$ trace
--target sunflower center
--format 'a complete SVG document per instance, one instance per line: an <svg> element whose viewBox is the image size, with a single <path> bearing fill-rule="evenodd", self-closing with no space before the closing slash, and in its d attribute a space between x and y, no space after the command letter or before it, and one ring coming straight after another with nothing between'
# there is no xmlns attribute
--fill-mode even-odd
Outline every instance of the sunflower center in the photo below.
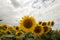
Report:
<svg viewBox="0 0 60 40"><path fill-rule="evenodd" d="M40 25L42 22L39 22Z"/></svg>
<svg viewBox="0 0 60 40"><path fill-rule="evenodd" d="M48 29L48 27L42 27L44 28L44 32L46 32Z"/></svg>
<svg viewBox="0 0 60 40"><path fill-rule="evenodd" d="M7 34L11 34L8 30L7 33Z"/></svg>
<svg viewBox="0 0 60 40"><path fill-rule="evenodd" d="M20 32L16 34L18 35L16 36L19 36L23 33Z"/></svg>
<svg viewBox="0 0 60 40"><path fill-rule="evenodd" d="M16 26L16 30L19 30L18 26L17 28Z"/></svg>
<svg viewBox="0 0 60 40"><path fill-rule="evenodd" d="M45 26L46 24L46 22L44 22L43 21L42 26Z"/></svg>
<svg viewBox="0 0 60 40"><path fill-rule="evenodd" d="M4 28L7 28L7 25L4 25Z"/></svg>
<svg viewBox="0 0 60 40"><path fill-rule="evenodd" d="M39 26L35 27L35 28L34 32L39 33L41 32L40 26Z"/></svg>
<svg viewBox="0 0 60 40"><path fill-rule="evenodd" d="M48 22L48 25L50 25L50 22Z"/></svg>
<svg viewBox="0 0 60 40"><path fill-rule="evenodd" d="M52 22L51 24L53 27L54 23L54 22Z"/></svg>
<svg viewBox="0 0 60 40"><path fill-rule="evenodd" d="M25 28L31 28L33 24L31 20L30 19L26 19L28 20L25 20L23 25L24 25Z"/></svg>
<svg viewBox="0 0 60 40"><path fill-rule="evenodd" d="M0 30L0 32L1 32L1 31Z"/></svg>

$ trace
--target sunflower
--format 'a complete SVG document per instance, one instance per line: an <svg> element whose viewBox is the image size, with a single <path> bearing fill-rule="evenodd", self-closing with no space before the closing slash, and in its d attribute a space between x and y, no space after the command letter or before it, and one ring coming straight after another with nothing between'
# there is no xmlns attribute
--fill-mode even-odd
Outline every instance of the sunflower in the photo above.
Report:
<svg viewBox="0 0 60 40"><path fill-rule="evenodd" d="M46 26L47 24L47 22L42 22L42 26Z"/></svg>
<svg viewBox="0 0 60 40"><path fill-rule="evenodd" d="M1 29L0 31L1 33Z"/></svg>
<svg viewBox="0 0 60 40"><path fill-rule="evenodd" d="M12 27L9 25L5 24L1 24L0 26L3 27L4 30L10 29Z"/></svg>
<svg viewBox="0 0 60 40"><path fill-rule="evenodd" d="M41 25L42 25L42 21L39 21L38 24Z"/></svg>
<svg viewBox="0 0 60 40"><path fill-rule="evenodd" d="M25 32L31 32L34 28L36 26L36 22L34 18L31 16L24 16L20 22L20 29L24 31Z"/></svg>
<svg viewBox="0 0 60 40"><path fill-rule="evenodd" d="M20 30L19 26L13 26L13 30L17 31Z"/></svg>
<svg viewBox="0 0 60 40"><path fill-rule="evenodd" d="M0 32L4 33L6 31L4 30L0 30Z"/></svg>
<svg viewBox="0 0 60 40"><path fill-rule="evenodd" d="M49 21L48 24L48 26L54 26L54 21Z"/></svg>
<svg viewBox="0 0 60 40"><path fill-rule="evenodd" d="M60 30L58 30L59 31L60 33Z"/></svg>
<svg viewBox="0 0 60 40"><path fill-rule="evenodd" d="M58 33L60 33L60 30L54 30Z"/></svg>
<svg viewBox="0 0 60 40"><path fill-rule="evenodd" d="M49 24L52 22L48 21L47 24L48 26L52 26Z"/></svg>
<svg viewBox="0 0 60 40"><path fill-rule="evenodd" d="M7 29L7 25L5 24L1 24L0 26L6 29Z"/></svg>
<svg viewBox="0 0 60 40"><path fill-rule="evenodd" d="M17 31L16 30L16 35L19 36L22 34L23 34L23 32Z"/></svg>
<svg viewBox="0 0 60 40"><path fill-rule="evenodd" d="M16 31L16 38L19 38L20 35L24 34L24 33L20 31Z"/></svg>
<svg viewBox="0 0 60 40"><path fill-rule="evenodd" d="M36 35L42 35L44 32L44 30L42 26L41 25L37 25L33 31L33 34Z"/></svg>
<svg viewBox="0 0 60 40"><path fill-rule="evenodd" d="M54 26L54 21L51 21L51 26Z"/></svg>
<svg viewBox="0 0 60 40"><path fill-rule="evenodd" d="M52 29L47 26L42 27L44 28L44 34L46 34L51 31L49 30Z"/></svg>
<svg viewBox="0 0 60 40"><path fill-rule="evenodd" d="M5 32L6 34L11 35L12 33L10 30L6 30Z"/></svg>

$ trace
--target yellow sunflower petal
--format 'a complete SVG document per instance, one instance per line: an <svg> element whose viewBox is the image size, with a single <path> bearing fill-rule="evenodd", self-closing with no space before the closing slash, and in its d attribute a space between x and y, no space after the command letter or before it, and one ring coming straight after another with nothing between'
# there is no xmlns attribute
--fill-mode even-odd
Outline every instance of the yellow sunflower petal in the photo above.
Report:
<svg viewBox="0 0 60 40"><path fill-rule="evenodd" d="M33 31L33 32L35 36L38 35L42 35L44 32L44 30L42 26L41 25L37 25Z"/></svg>
<svg viewBox="0 0 60 40"><path fill-rule="evenodd" d="M34 28L36 26L36 22L34 18L31 16L24 16L22 20L20 22L20 29L26 32L31 32Z"/></svg>

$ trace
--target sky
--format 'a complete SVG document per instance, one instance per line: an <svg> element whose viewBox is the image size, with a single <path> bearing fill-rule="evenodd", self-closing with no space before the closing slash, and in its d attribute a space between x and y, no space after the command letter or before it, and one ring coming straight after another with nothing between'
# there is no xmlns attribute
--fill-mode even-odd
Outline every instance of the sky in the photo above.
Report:
<svg viewBox="0 0 60 40"><path fill-rule="evenodd" d="M56 29L60 29L60 0L0 0L0 19L2 19L2 21L0 21L0 24L4 23L12 25L19 25L19 21L21 20L23 16L27 15L32 16L36 19L37 23L39 21L47 21L47 22L51 20L54 20L55 22L55 23L54 27L51 28Z"/></svg>

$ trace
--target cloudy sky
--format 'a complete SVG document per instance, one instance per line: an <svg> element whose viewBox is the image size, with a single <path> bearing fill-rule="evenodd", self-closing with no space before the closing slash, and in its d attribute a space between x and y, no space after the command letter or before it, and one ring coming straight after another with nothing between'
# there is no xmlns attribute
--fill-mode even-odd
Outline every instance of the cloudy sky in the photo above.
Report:
<svg viewBox="0 0 60 40"><path fill-rule="evenodd" d="M34 16L34 17L38 23L38 21L47 21L54 20L55 21L55 25L54 25L53 29L60 29L60 0L0 0L0 19L2 19L2 21L0 21L0 25L2 23L4 23L12 25L19 25L19 22L24 15L29 15Z"/></svg>

